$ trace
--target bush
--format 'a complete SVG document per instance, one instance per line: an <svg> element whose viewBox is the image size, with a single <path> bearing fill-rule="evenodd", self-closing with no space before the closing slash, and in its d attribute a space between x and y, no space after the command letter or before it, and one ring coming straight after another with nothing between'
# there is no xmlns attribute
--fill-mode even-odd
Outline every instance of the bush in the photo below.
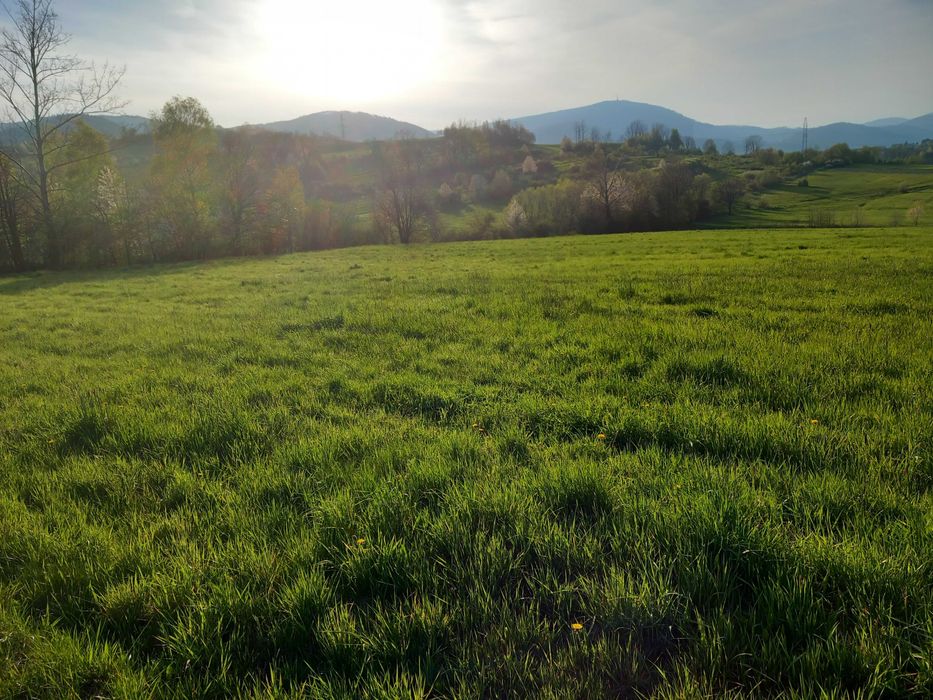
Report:
<svg viewBox="0 0 933 700"><path fill-rule="evenodd" d="M766 170L757 176L758 183L761 188L772 188L782 184L782 177L774 170Z"/></svg>

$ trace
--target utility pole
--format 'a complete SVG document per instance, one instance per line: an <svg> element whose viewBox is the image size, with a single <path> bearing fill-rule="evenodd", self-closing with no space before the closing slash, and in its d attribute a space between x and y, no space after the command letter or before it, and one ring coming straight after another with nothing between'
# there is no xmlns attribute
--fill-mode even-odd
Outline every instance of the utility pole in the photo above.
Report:
<svg viewBox="0 0 933 700"><path fill-rule="evenodd" d="M803 124L802 147L802 153L805 154L808 149L808 119L805 117Z"/></svg>

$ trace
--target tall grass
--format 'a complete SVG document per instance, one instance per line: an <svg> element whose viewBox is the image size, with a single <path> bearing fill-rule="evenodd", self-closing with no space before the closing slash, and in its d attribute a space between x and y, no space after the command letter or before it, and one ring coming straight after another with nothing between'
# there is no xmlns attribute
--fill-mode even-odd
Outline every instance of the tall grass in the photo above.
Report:
<svg viewBox="0 0 933 700"><path fill-rule="evenodd" d="M933 277L932 230L923 229L684 233L366 249L99 274L48 274L0 279L0 697L815 697L929 697L933 692Z"/></svg>

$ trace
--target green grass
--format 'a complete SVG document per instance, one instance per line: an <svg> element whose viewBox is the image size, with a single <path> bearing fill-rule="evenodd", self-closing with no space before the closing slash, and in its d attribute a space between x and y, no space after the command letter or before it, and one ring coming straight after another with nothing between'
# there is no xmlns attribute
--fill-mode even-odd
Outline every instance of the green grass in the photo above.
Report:
<svg viewBox="0 0 933 700"><path fill-rule="evenodd" d="M740 228L778 226L807 226L812 220L812 214L831 215L836 226L887 226L909 224L907 211L919 203L924 209L920 224L933 224L933 166L917 165L861 165L843 168L822 169L807 175L808 187L798 186L799 178L789 180L783 185L747 195L737 206L733 216L719 215L711 222L711 226Z"/></svg>
<svg viewBox="0 0 933 700"><path fill-rule="evenodd" d="M46 274L0 280L0 697L634 697L930 697L933 692L933 258L931 228L758 232L697 232L375 248L96 274Z"/></svg>

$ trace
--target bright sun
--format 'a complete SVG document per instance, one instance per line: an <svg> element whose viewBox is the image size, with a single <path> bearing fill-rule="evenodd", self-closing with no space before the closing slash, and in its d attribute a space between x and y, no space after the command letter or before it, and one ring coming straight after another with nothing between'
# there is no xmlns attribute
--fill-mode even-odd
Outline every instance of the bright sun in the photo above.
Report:
<svg viewBox="0 0 933 700"><path fill-rule="evenodd" d="M425 82L438 72L444 26L441 13L431 0L404 0L397 2L382 0L334 0L330 2L291 0L265 0L258 8L255 28L263 45L260 70L265 79L273 81L293 93L337 101L369 100L400 94Z"/></svg>

